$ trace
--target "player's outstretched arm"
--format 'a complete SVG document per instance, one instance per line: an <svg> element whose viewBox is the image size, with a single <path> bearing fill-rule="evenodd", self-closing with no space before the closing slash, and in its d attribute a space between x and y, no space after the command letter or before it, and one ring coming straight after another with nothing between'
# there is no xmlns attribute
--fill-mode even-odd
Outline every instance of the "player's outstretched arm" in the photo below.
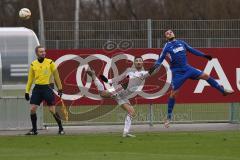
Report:
<svg viewBox="0 0 240 160"><path fill-rule="evenodd" d="M116 84L124 79L128 76L129 68L125 71L125 72L118 76L111 79L109 79L103 75L100 75L99 78L106 83L112 84Z"/></svg>
<svg viewBox="0 0 240 160"><path fill-rule="evenodd" d="M204 57L209 60L212 60L212 56L210 55L205 55Z"/></svg>
<svg viewBox="0 0 240 160"><path fill-rule="evenodd" d="M187 50L191 53L197 56L203 57L209 60L212 60L212 56L210 55L205 54L202 52L196 49L195 49L189 45L185 42L183 42Z"/></svg>
<svg viewBox="0 0 240 160"><path fill-rule="evenodd" d="M148 72L149 76L152 75L159 66L159 65L156 64L154 65L150 68Z"/></svg>
<svg viewBox="0 0 240 160"><path fill-rule="evenodd" d="M150 74L148 75L152 75L156 70L157 69L160 67L167 54L166 45L165 45L162 52L159 57L158 59L153 66L149 69L148 73Z"/></svg>

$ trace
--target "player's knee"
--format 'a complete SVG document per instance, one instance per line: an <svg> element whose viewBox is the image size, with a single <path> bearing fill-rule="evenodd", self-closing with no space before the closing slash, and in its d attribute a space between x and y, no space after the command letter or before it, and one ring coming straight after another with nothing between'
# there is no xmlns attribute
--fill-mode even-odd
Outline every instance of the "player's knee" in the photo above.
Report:
<svg viewBox="0 0 240 160"><path fill-rule="evenodd" d="M100 94L101 97L105 98L109 98L114 97L114 95L107 91L101 91Z"/></svg>
<svg viewBox="0 0 240 160"><path fill-rule="evenodd" d="M36 113L37 107L35 106L31 106L30 112L32 113L30 114L35 114Z"/></svg>
<svg viewBox="0 0 240 160"><path fill-rule="evenodd" d="M134 111L132 113L131 111L131 116L133 119L136 115L136 112Z"/></svg>
<svg viewBox="0 0 240 160"><path fill-rule="evenodd" d="M50 113L55 114L55 107L49 107L49 111Z"/></svg>
<svg viewBox="0 0 240 160"><path fill-rule="evenodd" d="M178 92L172 92L171 91L170 98L174 98L175 100L176 96L177 98Z"/></svg>
<svg viewBox="0 0 240 160"><path fill-rule="evenodd" d="M99 94L101 97L105 98L106 96L106 94L104 92L100 91Z"/></svg>
<svg viewBox="0 0 240 160"><path fill-rule="evenodd" d="M200 76L200 79L208 80L210 76L208 74L204 73Z"/></svg>

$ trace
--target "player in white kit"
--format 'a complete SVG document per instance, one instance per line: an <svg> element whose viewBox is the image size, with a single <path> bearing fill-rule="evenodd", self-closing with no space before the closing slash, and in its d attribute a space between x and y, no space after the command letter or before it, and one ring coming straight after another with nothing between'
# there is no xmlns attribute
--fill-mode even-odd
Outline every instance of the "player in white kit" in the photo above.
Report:
<svg viewBox="0 0 240 160"><path fill-rule="evenodd" d="M104 87L100 80L96 77L95 72L90 69L90 67L87 71L87 75L88 73L92 78L98 90L101 97L106 98L112 98L116 100L118 104L119 105L125 110L127 111L127 115L125 119L125 124L123 132L123 137L134 137L136 136L129 133L131 125L132 119L135 115L135 111L133 107L130 103L128 99L128 96L132 94L137 91L138 91L139 86L143 85L143 81L152 73L149 71L144 71L143 66L143 59L140 57L135 57L134 62L134 68L129 68L122 74L112 79L108 79L105 77L101 75L100 78L105 82L109 83L112 87L112 88L108 90L104 90Z"/></svg>

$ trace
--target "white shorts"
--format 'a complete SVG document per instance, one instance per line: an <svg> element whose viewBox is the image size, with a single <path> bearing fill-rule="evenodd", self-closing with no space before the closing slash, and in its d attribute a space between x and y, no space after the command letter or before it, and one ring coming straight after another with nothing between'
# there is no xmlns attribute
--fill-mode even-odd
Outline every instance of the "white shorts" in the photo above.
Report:
<svg viewBox="0 0 240 160"><path fill-rule="evenodd" d="M114 98L118 104L119 105L125 104L126 103L130 104L130 102L127 97L131 94L133 93L128 90L124 90L121 86L121 88L117 88L115 89L114 87L108 90L108 91L114 95Z"/></svg>
<svg viewBox="0 0 240 160"><path fill-rule="evenodd" d="M115 99L118 104L118 105L122 105L128 103L126 104L130 104L130 101L126 98L124 99Z"/></svg>

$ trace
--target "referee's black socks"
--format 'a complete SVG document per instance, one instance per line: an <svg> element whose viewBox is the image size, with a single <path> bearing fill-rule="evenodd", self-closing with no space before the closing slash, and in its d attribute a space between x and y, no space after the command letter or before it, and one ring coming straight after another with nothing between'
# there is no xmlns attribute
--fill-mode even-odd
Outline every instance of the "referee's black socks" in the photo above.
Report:
<svg viewBox="0 0 240 160"><path fill-rule="evenodd" d="M35 132L37 131L37 117L36 113L34 113L30 115L32 124L32 131Z"/></svg>
<svg viewBox="0 0 240 160"><path fill-rule="evenodd" d="M63 128L62 124L61 119L58 113L56 112L57 113L53 114L53 116L55 119L59 127L59 131L62 131L63 129Z"/></svg>

